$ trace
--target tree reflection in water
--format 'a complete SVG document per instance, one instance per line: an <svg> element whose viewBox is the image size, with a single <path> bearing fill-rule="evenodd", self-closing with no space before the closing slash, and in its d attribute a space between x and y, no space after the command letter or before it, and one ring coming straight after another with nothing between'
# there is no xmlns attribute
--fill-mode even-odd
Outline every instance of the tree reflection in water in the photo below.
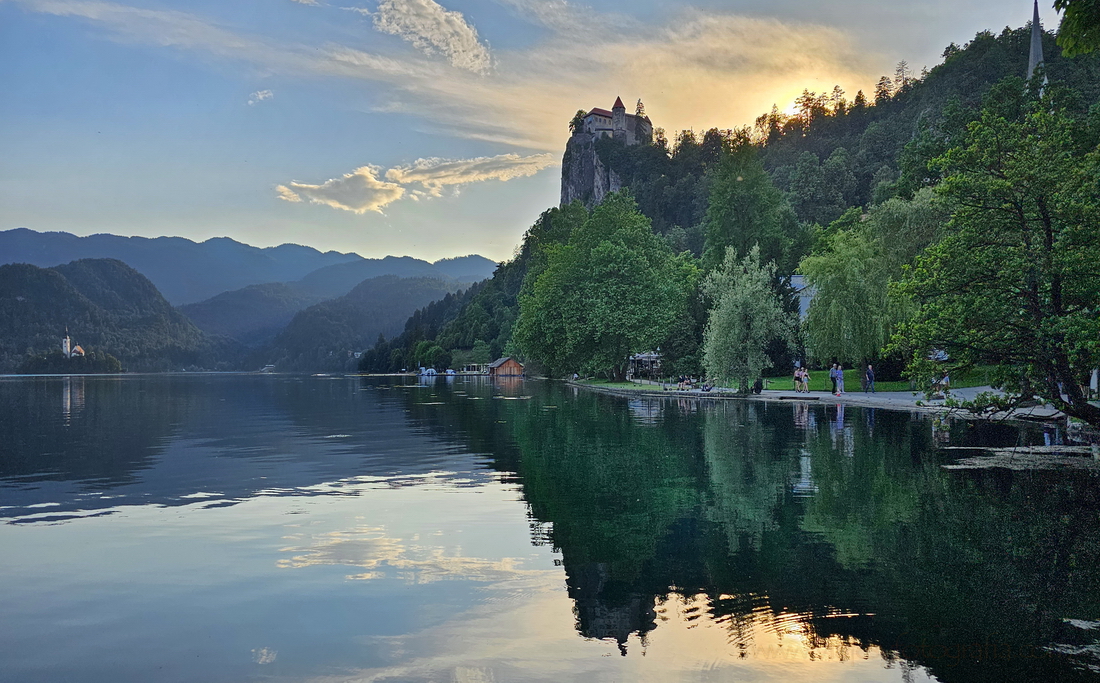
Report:
<svg viewBox="0 0 1100 683"><path fill-rule="evenodd" d="M478 448L499 443L503 426L511 446L494 448L498 467L517 473L532 517L533 541L560 550L581 636L615 641L624 655L633 636L641 643L674 612L678 620L701 620L727 629L729 646L741 656L767 656L786 643L810 658L843 659L872 653L903 666L920 665L943 681L1041 681L1089 679L1094 635L1074 625L1099 618L1100 486L1087 472L946 471L940 467L950 454L936 446L1012 445L1021 440L1042 443L1044 435L1005 425L931 422L927 416L839 406L728 401L717 403L620 399L529 382L527 402L454 400L440 425L464 433Z"/></svg>

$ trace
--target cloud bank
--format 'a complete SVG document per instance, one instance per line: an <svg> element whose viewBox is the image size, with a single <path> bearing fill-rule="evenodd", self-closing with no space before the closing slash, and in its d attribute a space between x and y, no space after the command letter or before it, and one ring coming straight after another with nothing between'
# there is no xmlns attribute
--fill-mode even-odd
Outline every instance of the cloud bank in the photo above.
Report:
<svg viewBox="0 0 1100 683"><path fill-rule="evenodd" d="M380 167L370 165L361 167L339 178L331 179L319 184L293 182L276 187L277 197L285 201L297 203L304 200L359 214L370 211L381 213L385 206L405 197L441 196L444 187L453 187L492 180L504 181L532 175L557 163L553 154L541 154L524 157L514 154L505 154L496 156L459 160L435 158L417 160L411 164L391 168L382 175Z"/></svg>

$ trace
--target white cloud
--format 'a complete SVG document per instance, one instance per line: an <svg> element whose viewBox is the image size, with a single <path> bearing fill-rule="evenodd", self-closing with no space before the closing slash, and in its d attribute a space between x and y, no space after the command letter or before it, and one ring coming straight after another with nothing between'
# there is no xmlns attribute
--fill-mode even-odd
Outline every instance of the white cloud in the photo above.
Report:
<svg viewBox="0 0 1100 683"><path fill-rule="evenodd" d="M275 187L279 198L291 202L301 202L303 197L311 202L361 214L370 211L381 213L382 208L402 197L406 191L401 185L379 179L378 175L381 169L375 166L363 166L350 173L338 178L328 180L318 185L293 182Z"/></svg>
<svg viewBox="0 0 1100 683"><path fill-rule="evenodd" d="M319 2L316 0L291 0L294 2L305 5L314 6L319 6Z"/></svg>
<svg viewBox="0 0 1100 683"><path fill-rule="evenodd" d="M247 103L251 106L263 101L273 98L273 91L269 89L254 92L250 95Z"/></svg>
<svg viewBox="0 0 1100 683"><path fill-rule="evenodd" d="M514 154L510 154L462 160L453 160L437 158L419 159L412 164L389 169L385 175L387 180L405 185L420 184L429 195L440 196L443 186L454 186L491 180L507 181L516 178L529 176L558 163L555 156L547 153L524 157Z"/></svg>
<svg viewBox="0 0 1100 683"><path fill-rule="evenodd" d="M382 0L373 16L374 25L379 31L401 37L426 54L442 53L456 67L478 73L487 72L491 65L489 50L480 42L476 29L468 23L460 12L447 10L432 0Z"/></svg>
<svg viewBox="0 0 1100 683"><path fill-rule="evenodd" d="M305 198L312 202L360 214L370 211L379 212L387 205L404 197L416 200L427 196L440 197L445 186L453 187L492 180L504 181L532 175L557 163L553 154L540 154L523 157L515 154L459 160L437 158L419 159L411 164L395 167L385 172L383 181L380 167L367 165L341 177L316 185L294 182L276 187L278 199L299 204Z"/></svg>

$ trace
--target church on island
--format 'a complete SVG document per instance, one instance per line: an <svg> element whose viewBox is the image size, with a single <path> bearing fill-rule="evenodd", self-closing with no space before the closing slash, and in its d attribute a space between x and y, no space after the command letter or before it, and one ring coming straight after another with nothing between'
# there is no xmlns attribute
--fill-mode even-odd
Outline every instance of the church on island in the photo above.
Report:
<svg viewBox="0 0 1100 683"><path fill-rule="evenodd" d="M61 345L61 349L63 354L66 358L83 357L85 356L85 352L81 346L73 344L66 326Z"/></svg>

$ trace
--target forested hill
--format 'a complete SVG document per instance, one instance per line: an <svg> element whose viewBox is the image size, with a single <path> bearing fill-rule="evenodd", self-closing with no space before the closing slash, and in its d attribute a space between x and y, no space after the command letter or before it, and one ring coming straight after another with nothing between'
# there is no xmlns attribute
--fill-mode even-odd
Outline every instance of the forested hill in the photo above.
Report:
<svg viewBox="0 0 1100 683"><path fill-rule="evenodd" d="M271 363L280 371L333 371L354 370L356 366L355 353L367 348L381 336L392 336L398 334L406 320L419 308L437 300L451 300L455 291L466 285L450 279L426 278L403 278L387 275L366 279L344 296L311 306L297 313L268 347L253 353L250 363L256 367Z"/></svg>
<svg viewBox="0 0 1100 683"><path fill-rule="evenodd" d="M758 118L754 127L703 132L682 131L669 141L659 136L655 145L627 147L607 137L597 142L597 151L605 165L617 174L658 233L668 235L674 246L702 254L712 170L719 161L724 141L744 136L758 149L758 157L777 188L783 191L798 221L826 225L850 207L868 207L896 196L910 197L918 188L936 180L928 177L927 160L947 147L949 133L956 133L974 114L994 83L1008 76L1024 77L1027 68L1030 26L1003 30L998 36L984 31L964 46L950 45L944 50L944 61L924 74L914 73L906 63L899 64L894 75L882 77L873 89L852 94L838 89L823 93L807 91L796 101L796 113L787 116L776 107ZM1043 34L1046 72L1052 85L1070 88L1081 96L1083 110L1100 99L1100 54L1063 58L1052 34Z"/></svg>
<svg viewBox="0 0 1100 683"><path fill-rule="evenodd" d="M931 161L964 140L967 123L977 120L994 85L1014 76L1019 83L1004 85L1020 99L1027 97L1023 80L1027 66L1030 26L994 33L982 32L964 46L948 45L942 63L919 75L903 64L863 92L804 92L793 115L765 112L753 127L681 132L670 139L659 129L654 144L627 146L611 138L598 139L594 147L603 165L617 175L654 232L663 236L672 253L691 252L704 274L720 267L727 246L744 256L758 243L762 263L775 262L779 281L786 281L816 249L839 262L856 263L855 256L840 254L829 238L863 223L875 247L888 253L883 284L937 238L945 219L924 188L938 183L940 170ZM498 269L493 279L461 300L426 307L410 320L402 334L364 355L361 370L385 371L470 357L476 348L481 355L525 354L512 338L525 293L531 294L549 253L563 253L575 231L595 216L576 204L548 210L526 234L518 256ZM1081 118L1100 98L1100 53L1064 59L1051 34L1043 35L1049 89ZM708 314L702 289L697 287L674 331L666 339L649 339L644 345L661 346L669 367L690 373L702 372L702 331ZM866 344L852 344L848 352L876 357L893 324L887 321ZM799 344L770 350L771 363L785 374L791 358L806 357L807 350ZM790 307L789 293L778 292ZM608 231L594 224L589 232ZM621 215L634 221L624 206ZM847 284L842 291L859 294Z"/></svg>
<svg viewBox="0 0 1100 683"><path fill-rule="evenodd" d="M118 358L128 371L155 371L179 369L195 366L210 368L217 366L217 358L227 356L227 350L208 338L185 317L170 305L147 278L120 261L111 259L86 259L51 268L41 268L27 264L0 265L0 372L13 372L31 354L45 353L59 348L66 326L74 343L87 351L106 352Z"/></svg>

